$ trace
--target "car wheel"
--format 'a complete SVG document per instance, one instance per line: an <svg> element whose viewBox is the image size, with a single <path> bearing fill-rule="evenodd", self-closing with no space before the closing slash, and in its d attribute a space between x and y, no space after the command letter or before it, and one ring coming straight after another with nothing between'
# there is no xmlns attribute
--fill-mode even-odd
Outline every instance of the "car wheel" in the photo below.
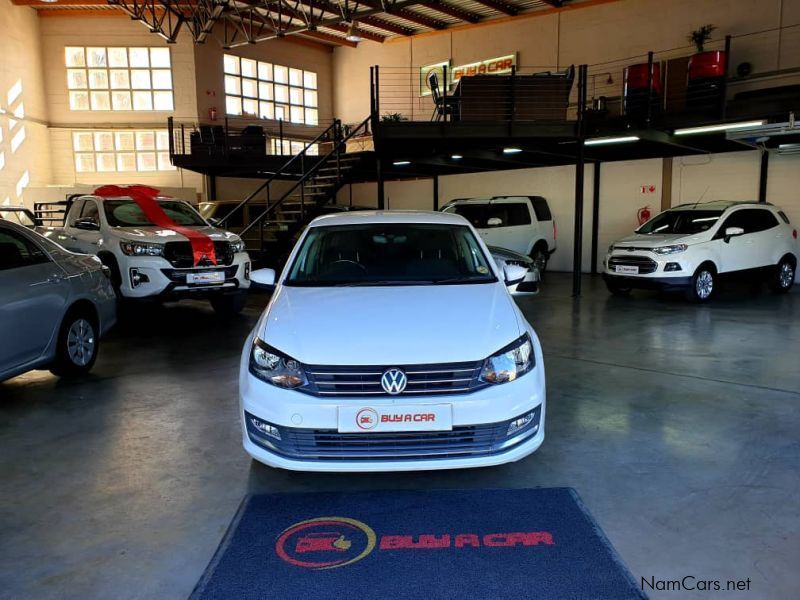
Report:
<svg viewBox="0 0 800 600"><path fill-rule="evenodd" d="M689 301L697 303L703 303L709 301L715 292L717 281L717 274L714 268L709 265L701 265L695 272L691 279L690 285L686 292L686 296Z"/></svg>
<svg viewBox="0 0 800 600"><path fill-rule="evenodd" d="M535 265L539 270L540 274L543 274L546 270L547 264L549 257L547 251L541 248L535 248L530 257Z"/></svg>
<svg viewBox="0 0 800 600"><path fill-rule="evenodd" d="M90 371L96 360L99 348L99 339L96 320L84 311L75 311L67 314L60 329L57 344L56 358L50 369L52 373L61 376L71 376L84 375Z"/></svg>
<svg viewBox="0 0 800 600"><path fill-rule="evenodd" d="M242 311L246 304L247 296L246 292L236 292L238 293L220 295L211 298L210 302L215 312L222 316L233 316L238 315Z"/></svg>
<svg viewBox="0 0 800 600"><path fill-rule="evenodd" d="M620 283L610 280L606 280L606 285L610 293L617 296L622 296L629 295L632 288L628 286L621 285Z"/></svg>
<svg viewBox="0 0 800 600"><path fill-rule="evenodd" d="M776 293L785 293L789 291L794 284L795 274L795 266L793 261L788 257L782 259L777 266L776 270L769 283L771 290Z"/></svg>

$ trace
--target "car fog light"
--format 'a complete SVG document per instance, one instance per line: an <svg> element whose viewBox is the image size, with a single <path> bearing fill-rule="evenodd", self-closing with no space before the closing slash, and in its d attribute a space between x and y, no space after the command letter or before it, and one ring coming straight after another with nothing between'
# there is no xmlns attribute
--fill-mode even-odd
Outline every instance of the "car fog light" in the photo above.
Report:
<svg viewBox="0 0 800 600"><path fill-rule="evenodd" d="M150 282L149 277L145 274L141 273L138 269L134 268L130 268L130 275L131 287L135 288L141 284Z"/></svg>
<svg viewBox="0 0 800 600"><path fill-rule="evenodd" d="M670 262L665 265L665 272L670 272L681 271L682 269L679 263L674 262Z"/></svg>
<svg viewBox="0 0 800 600"><path fill-rule="evenodd" d="M281 436L279 431L276 427L269 423L261 420L255 417L250 416L249 420L252 426L261 433L277 440L281 440Z"/></svg>
<svg viewBox="0 0 800 600"><path fill-rule="evenodd" d="M535 415L535 411L533 411L516 419L510 423L507 432L507 436L510 436L527 427L533 420ZM538 425L535 427L538 428Z"/></svg>

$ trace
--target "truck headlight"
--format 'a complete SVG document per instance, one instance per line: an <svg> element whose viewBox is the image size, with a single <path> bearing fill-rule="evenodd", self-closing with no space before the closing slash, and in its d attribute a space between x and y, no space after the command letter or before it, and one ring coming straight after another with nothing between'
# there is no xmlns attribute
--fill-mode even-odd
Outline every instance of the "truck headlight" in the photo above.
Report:
<svg viewBox="0 0 800 600"><path fill-rule="evenodd" d="M679 253L684 251L689 247L685 244L677 244L673 245L664 246L653 248L652 252L662 255L667 255Z"/></svg>
<svg viewBox="0 0 800 600"><path fill-rule="evenodd" d="M120 240L120 248L125 255L132 256L163 256L164 244L156 243L142 242L126 240Z"/></svg>
<svg viewBox="0 0 800 600"><path fill-rule="evenodd" d="M239 239L231 242L230 243L231 248L234 254L240 253L245 251L245 244L243 240Z"/></svg>
<svg viewBox="0 0 800 600"><path fill-rule="evenodd" d="M535 358L530 337L525 334L495 354L485 360L480 375L480 381L496 384L508 382L515 380L535 367Z"/></svg>
<svg viewBox="0 0 800 600"><path fill-rule="evenodd" d="M250 355L249 370L251 374L263 381L279 387L292 389L305 385L307 380L301 364L297 361L271 347L258 338L255 337Z"/></svg>

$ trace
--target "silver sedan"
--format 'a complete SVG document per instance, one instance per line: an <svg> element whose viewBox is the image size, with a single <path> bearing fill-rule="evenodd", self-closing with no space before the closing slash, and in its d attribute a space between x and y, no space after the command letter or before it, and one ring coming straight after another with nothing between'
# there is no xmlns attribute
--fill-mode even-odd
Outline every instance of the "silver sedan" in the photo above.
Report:
<svg viewBox="0 0 800 600"><path fill-rule="evenodd" d="M94 364L99 349L99 338L116 322L116 298L106 269L96 257L73 253L23 226L0 218L0 382L32 369L47 368L57 375L80 375L88 372Z"/></svg>

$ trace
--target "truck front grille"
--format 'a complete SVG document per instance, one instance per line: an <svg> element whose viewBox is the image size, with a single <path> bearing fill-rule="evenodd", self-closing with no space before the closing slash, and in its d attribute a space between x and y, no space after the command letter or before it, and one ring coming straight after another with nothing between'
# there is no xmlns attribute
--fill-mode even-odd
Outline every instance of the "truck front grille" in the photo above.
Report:
<svg viewBox="0 0 800 600"><path fill-rule="evenodd" d="M175 268L190 268L194 267L194 259L190 241L182 241L180 242L166 242L164 250L164 256ZM232 264L234 256L233 250L230 243L226 241L214 241L215 252L218 266L227 266ZM207 263L199 266L215 266L209 260Z"/></svg>

